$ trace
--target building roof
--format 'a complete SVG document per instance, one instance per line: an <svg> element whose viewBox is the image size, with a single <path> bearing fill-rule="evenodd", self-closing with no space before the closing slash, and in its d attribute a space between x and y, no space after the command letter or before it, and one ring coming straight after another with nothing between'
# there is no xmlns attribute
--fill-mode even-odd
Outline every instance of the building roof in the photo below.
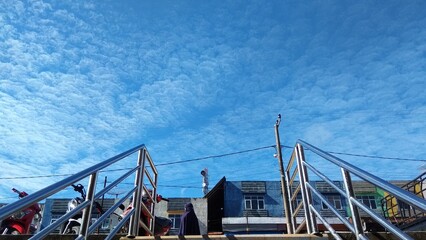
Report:
<svg viewBox="0 0 426 240"><path fill-rule="evenodd" d="M217 184L204 196L204 198L208 198L214 195L216 192L224 189L224 183L226 182L226 178L225 176L220 180L219 180Z"/></svg>

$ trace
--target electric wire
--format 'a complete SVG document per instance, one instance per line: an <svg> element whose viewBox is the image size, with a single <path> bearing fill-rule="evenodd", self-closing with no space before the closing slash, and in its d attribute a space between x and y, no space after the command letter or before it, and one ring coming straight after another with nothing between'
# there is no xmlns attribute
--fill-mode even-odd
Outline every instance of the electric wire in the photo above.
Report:
<svg viewBox="0 0 426 240"><path fill-rule="evenodd" d="M392 157L388 157L373 155L367 155L361 154L347 153L331 151L324 151L331 154L335 154L342 155L359 157L366 158L372 158L383 159L392 160L411 161L422 162L426 162L426 159L420 159L406 158ZM280 146L283 148L293 149L292 148L294 147L283 145ZM307 150L309 150L308 148Z"/></svg>
<svg viewBox="0 0 426 240"><path fill-rule="evenodd" d="M346 153L329 151L327 152L329 153L341 155L351 156L367 158L373 158L390 160L394 160L409 161L422 162L426 162L426 159L417 159L407 158L389 157L385 157L373 155L364 155L360 154Z"/></svg>
<svg viewBox="0 0 426 240"><path fill-rule="evenodd" d="M157 167L166 166L176 164L186 163L188 162L199 161L209 159L241 154L249 152L257 151L269 148L275 148L275 145L270 145L268 146L260 147L251 149L238 151L229 153L222 154L196 158L177 161L163 163L154 165ZM336 152L332 151L324 151L331 154L335 154L351 156L365 158L373 158L389 160L409 161L422 162L426 162L426 159L398 158L400 157L389 157L369 155L349 153ZM0 177L0 180L25 179L43 178L60 177L64 177L74 175L73 172L69 174L54 174L46 175L26 176L4 177ZM120 169L114 169L102 171L99 172L108 172L128 170L132 168L122 168ZM283 145L280 147L284 148L292 149L294 147Z"/></svg>
<svg viewBox="0 0 426 240"><path fill-rule="evenodd" d="M178 161L166 163L158 164L155 165L156 167L161 166L176 164L185 163L187 162L198 161L213 158L217 158L234 155L260 150L273 147L274 149L275 147L275 145L270 145L272 146L268 146L256 148L252 149L229 153L217 155L215 155L203 157L192 159Z"/></svg>

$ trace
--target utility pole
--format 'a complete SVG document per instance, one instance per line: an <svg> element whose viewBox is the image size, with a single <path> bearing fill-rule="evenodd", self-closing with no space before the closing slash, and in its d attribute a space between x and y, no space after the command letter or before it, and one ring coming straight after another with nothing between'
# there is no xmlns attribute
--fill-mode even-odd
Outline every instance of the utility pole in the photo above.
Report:
<svg viewBox="0 0 426 240"><path fill-rule="evenodd" d="M287 233L289 234L293 234L293 225L290 214L290 203L288 198L287 183L286 179L285 178L284 170L282 157L281 146L279 134L279 130L278 130L281 120L281 114L278 114L278 118L276 121L275 126L276 148L276 152L277 150L276 156L279 162L280 171L281 177L281 186L283 201L284 208L286 221Z"/></svg>

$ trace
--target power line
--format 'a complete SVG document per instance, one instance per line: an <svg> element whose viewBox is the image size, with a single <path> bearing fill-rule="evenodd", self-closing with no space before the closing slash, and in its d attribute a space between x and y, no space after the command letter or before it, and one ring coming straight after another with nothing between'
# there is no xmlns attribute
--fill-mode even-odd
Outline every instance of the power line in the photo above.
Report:
<svg viewBox="0 0 426 240"><path fill-rule="evenodd" d="M404 158L390 157L386 157L370 155L355 154L349 153L345 153L329 151L327 152L330 153L342 155L352 156L368 158L376 158L381 159L394 160L411 161L422 162L426 162L426 159L420 159Z"/></svg>
<svg viewBox="0 0 426 240"><path fill-rule="evenodd" d="M183 160L179 161L171 162L161 164L157 164L154 166L160 166L176 164L188 162L197 161L213 158L217 158L227 156L240 154L249 152L256 151L272 147L275 148L275 144L270 146L266 146L252 149L245 150L229 153L204 157L192 159ZM39 178L60 177L70 176L74 174L52 174L50 175L42 175L30 176L22 177L24 176L12 177L1 177L0 180L22 179ZM120 169L114 169L102 171L99 172L109 172L127 170L132 169L130 168L122 168Z"/></svg>
<svg viewBox="0 0 426 240"><path fill-rule="evenodd" d="M160 166L176 164L188 162L197 161L213 158L218 158L226 156L235 155L249 152L256 151L272 147L275 148L275 145L270 145L272 146L268 146L262 147L246 150L235 152L223 154L217 155L208 156L199 158L184 160L172 162L167 163L157 164L154 166Z"/></svg>
<svg viewBox="0 0 426 240"><path fill-rule="evenodd" d="M53 174L51 175L42 175L30 176L22 177L24 176L12 177L4 177L0 178L0 180L4 180L19 179L24 179L39 178L43 178L56 177L60 176L58 177L70 176L75 174Z"/></svg>
<svg viewBox="0 0 426 240"><path fill-rule="evenodd" d="M165 163L157 164L155 165L156 167L183 163L204 160L213 158L217 158L234 155L261 150L269 148L275 148L275 145L261 147L245 150L234 152L228 153L197 158L177 161ZM426 160L424 159L400 158L396 157L389 157L369 155L360 154L346 153L330 151L325 151L332 154L352 156L366 158L374 158L392 160L407 161L426 162ZM1 177L0 180L23 179L42 178L57 177L61 177L70 176L74 174L52 174L50 175L43 175L29 176L5 177ZM108 172L128 170L132 168L122 168L120 169L116 169L101 171L99 172ZM291 146L281 145L282 148L294 149Z"/></svg>
<svg viewBox="0 0 426 240"><path fill-rule="evenodd" d="M190 188L201 189L201 187L197 186L189 186L179 185L181 186L177 185L163 185L159 184L158 186L160 187L171 188Z"/></svg>
<svg viewBox="0 0 426 240"><path fill-rule="evenodd" d="M419 159L407 158L389 157L380 156L372 155L357 154L351 153L346 153L330 151L324 151L331 154L345 155L350 156L351 156L367 158L374 158L392 160L411 161L422 162L426 162L426 159ZM283 148L287 148L291 149L294 147L283 145L280 146ZM309 150L308 148L307 150Z"/></svg>
<svg viewBox="0 0 426 240"><path fill-rule="evenodd" d="M17 179L21 179L26 178L24 179L37 178L41 178L58 177L64 177L73 175L76 173L71 173L69 174L60 174L42 175L31 176L23 177L4 177L0 178L0 180L6 180ZM122 168L120 169L114 169L102 171L98 171L101 172L110 172L119 171L128 170L132 168Z"/></svg>

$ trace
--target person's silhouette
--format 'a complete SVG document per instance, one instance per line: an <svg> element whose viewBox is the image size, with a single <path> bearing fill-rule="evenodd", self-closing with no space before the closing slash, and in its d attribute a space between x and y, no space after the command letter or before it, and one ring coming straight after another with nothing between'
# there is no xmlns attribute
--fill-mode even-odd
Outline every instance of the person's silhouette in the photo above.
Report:
<svg viewBox="0 0 426 240"><path fill-rule="evenodd" d="M200 235L200 231L199 226L198 219L194 211L194 209L192 203L187 203L185 206L185 212L181 217L181 222L178 235Z"/></svg>

